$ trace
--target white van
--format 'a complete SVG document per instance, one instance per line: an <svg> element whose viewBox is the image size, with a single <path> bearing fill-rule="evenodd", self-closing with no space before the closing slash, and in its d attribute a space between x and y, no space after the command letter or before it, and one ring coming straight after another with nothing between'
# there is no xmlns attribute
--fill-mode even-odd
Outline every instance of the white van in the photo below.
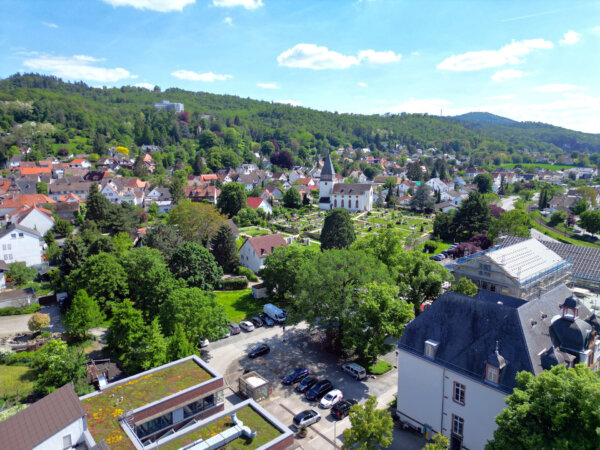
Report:
<svg viewBox="0 0 600 450"><path fill-rule="evenodd" d="M274 305L270 303L268 303L264 305L263 312L277 323L284 323L286 319L286 315L285 314L281 309Z"/></svg>
<svg viewBox="0 0 600 450"><path fill-rule="evenodd" d="M367 377L367 374L366 369L359 365L355 363L344 363L346 364L342 365L342 370L347 373L351 375L358 380L361 380Z"/></svg>

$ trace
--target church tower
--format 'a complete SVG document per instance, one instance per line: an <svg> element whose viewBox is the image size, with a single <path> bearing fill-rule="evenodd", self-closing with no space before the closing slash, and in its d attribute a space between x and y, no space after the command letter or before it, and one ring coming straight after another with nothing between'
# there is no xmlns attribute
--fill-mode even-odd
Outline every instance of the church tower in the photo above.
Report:
<svg viewBox="0 0 600 450"><path fill-rule="evenodd" d="M335 177L334 179L335 171L331 160L330 153L324 161L324 166L321 171L319 190L319 205L320 209L327 210L331 209L331 201L330 197L333 186L335 183Z"/></svg>

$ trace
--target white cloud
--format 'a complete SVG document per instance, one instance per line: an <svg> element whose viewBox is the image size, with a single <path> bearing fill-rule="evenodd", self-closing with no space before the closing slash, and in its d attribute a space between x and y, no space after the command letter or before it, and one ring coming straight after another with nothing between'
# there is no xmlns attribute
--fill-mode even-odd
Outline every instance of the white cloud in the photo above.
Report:
<svg viewBox="0 0 600 450"><path fill-rule="evenodd" d="M150 10L160 12L182 11L185 6L195 3L195 0L103 0L104 2L116 7L123 6L128 6L143 10Z"/></svg>
<svg viewBox="0 0 600 450"><path fill-rule="evenodd" d="M122 68L111 68L99 67L95 64L103 60L84 55L75 55L70 57L46 55L42 55L23 60L23 65L31 69L47 72L53 75L61 78L79 80L87 80L103 82L115 82L123 79L136 78L130 72Z"/></svg>
<svg viewBox="0 0 600 450"><path fill-rule="evenodd" d="M213 0L212 2L213 6L230 8L231 7L236 7L240 6L248 10L253 10L258 8L264 6L263 0Z"/></svg>
<svg viewBox="0 0 600 450"><path fill-rule="evenodd" d="M281 87L274 83L258 83L257 86L258 86L265 89L278 89Z"/></svg>
<svg viewBox="0 0 600 450"><path fill-rule="evenodd" d="M392 51L384 51L378 52L370 49L368 50L363 50L359 52L358 56L359 62L364 60L371 63L384 64L388 63L397 62L401 60L402 56L401 54L396 54Z"/></svg>
<svg viewBox="0 0 600 450"><path fill-rule="evenodd" d="M372 50L361 50L357 56L349 55L344 55L338 52L330 50L326 47L313 44L300 43L280 54L277 59L279 65L284 66L298 68L303 68L316 70L329 69L346 69L355 65L359 65L362 61L381 64L395 62L399 61L402 56L391 51L385 51L379 52Z"/></svg>
<svg viewBox="0 0 600 450"><path fill-rule="evenodd" d="M224 19L224 23L225 23L230 26L234 25L233 24L232 18L231 17L227 17Z"/></svg>
<svg viewBox="0 0 600 450"><path fill-rule="evenodd" d="M138 83L134 84L135 87L146 88L144 89L153 90L155 86L155 85L145 82L141 82L143 83Z"/></svg>
<svg viewBox="0 0 600 450"><path fill-rule="evenodd" d="M461 71L469 71L502 66L509 64L513 65L518 64L523 62L522 57L530 53L534 50L543 49L549 49L553 48L553 44L543 39L530 39L532 40L514 41L498 50L491 50L473 51L458 55L451 56L438 64L437 68L442 70Z"/></svg>
<svg viewBox="0 0 600 450"><path fill-rule="evenodd" d="M302 106L302 103L292 100L279 100L281 101L277 101L274 103L284 104L292 106Z"/></svg>
<svg viewBox="0 0 600 450"><path fill-rule="evenodd" d="M532 88L531 90L536 92L547 93L560 93L570 91L581 90L585 89L583 87L571 84L566 84L554 83L552 84L548 84Z"/></svg>
<svg viewBox="0 0 600 450"><path fill-rule="evenodd" d="M569 45L574 44L580 41L581 35L581 34L576 32L572 30L570 30L564 34L563 39L559 41L560 44L565 45Z"/></svg>
<svg viewBox="0 0 600 450"><path fill-rule="evenodd" d="M495 73L491 76L491 79L496 82L501 82L513 79L518 79L529 74L519 70L511 69L505 69L507 70L502 70Z"/></svg>
<svg viewBox="0 0 600 450"><path fill-rule="evenodd" d="M516 94L511 94L499 95L495 96L485 97L486 100L506 100L516 98Z"/></svg>
<svg viewBox="0 0 600 450"><path fill-rule="evenodd" d="M595 31L600 31L600 26L597 26L595 27L594 28Z"/></svg>
<svg viewBox="0 0 600 450"><path fill-rule="evenodd" d="M222 81L233 78L232 76L227 74L216 74L212 72L200 73L195 72L186 70L178 70L171 73L171 75L183 80L196 81L207 82Z"/></svg>
<svg viewBox="0 0 600 450"><path fill-rule="evenodd" d="M357 82L358 86L359 86L364 88L368 86L368 84L364 82L359 82L358 84Z"/></svg>
<svg viewBox="0 0 600 450"><path fill-rule="evenodd" d="M58 24L46 22L42 21L41 23L45 26L51 28L59 28Z"/></svg>

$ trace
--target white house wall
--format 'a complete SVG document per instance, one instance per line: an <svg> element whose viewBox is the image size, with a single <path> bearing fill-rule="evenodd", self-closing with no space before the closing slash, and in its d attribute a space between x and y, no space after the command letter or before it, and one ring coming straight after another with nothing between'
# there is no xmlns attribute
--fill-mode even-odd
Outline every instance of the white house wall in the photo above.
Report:
<svg viewBox="0 0 600 450"><path fill-rule="evenodd" d="M48 217L48 216L36 209L33 209L20 223L20 225L38 231L41 235L45 235L54 225L54 221Z"/></svg>
<svg viewBox="0 0 600 450"><path fill-rule="evenodd" d="M250 269L255 273L259 273L258 272L264 264L264 258L260 258L256 253L253 248L251 244L246 241L240 249L239 253L240 257L240 263L241 265Z"/></svg>
<svg viewBox="0 0 600 450"><path fill-rule="evenodd" d="M27 266L40 266L42 263L42 247L39 237L17 229L0 238L0 249L3 260L9 264L15 262L25 262ZM19 233L23 233L23 237L19 237ZM17 235L12 239L11 235Z"/></svg>
<svg viewBox="0 0 600 450"><path fill-rule="evenodd" d="M420 427L425 424L430 425L435 432L440 432L449 438L452 431L452 418L453 414L464 419L463 446L469 449L483 449L488 440L493 439L493 433L496 428L495 417L506 407L505 400L506 394L487 385L483 381L479 382L449 370L435 363L400 350L398 364L398 395L397 410L400 418ZM461 405L453 400L454 381L465 386L465 406Z"/></svg>
<svg viewBox="0 0 600 450"><path fill-rule="evenodd" d="M74 448L77 443L83 442L84 436L84 432L86 429L83 418L80 418L60 431L33 448L33 450L61 449L65 448L63 444L63 437L70 435L71 437L71 443Z"/></svg>

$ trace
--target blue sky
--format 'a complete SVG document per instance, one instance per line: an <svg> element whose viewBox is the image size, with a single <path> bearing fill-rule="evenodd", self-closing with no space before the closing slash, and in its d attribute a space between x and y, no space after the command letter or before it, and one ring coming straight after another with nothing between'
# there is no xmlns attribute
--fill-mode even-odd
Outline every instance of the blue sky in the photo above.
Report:
<svg viewBox="0 0 600 450"><path fill-rule="evenodd" d="M68 80L82 80L93 86L116 86L127 85L175 87L295 104L322 110L359 113L416 112L451 115L472 111L487 111L519 120L541 121L587 132L600 133L600 1L529 1L326 0L0 0L0 78L19 71L52 74Z"/></svg>

